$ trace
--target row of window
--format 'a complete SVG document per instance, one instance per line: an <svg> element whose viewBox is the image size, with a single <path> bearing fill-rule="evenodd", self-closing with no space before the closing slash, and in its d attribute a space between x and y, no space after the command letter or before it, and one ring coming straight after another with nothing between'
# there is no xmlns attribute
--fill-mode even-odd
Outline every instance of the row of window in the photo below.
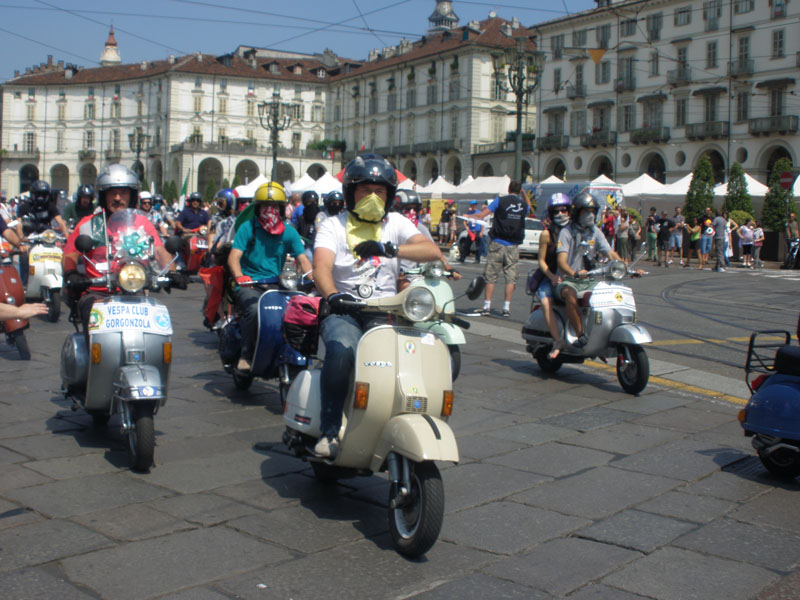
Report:
<svg viewBox="0 0 800 600"><path fill-rule="evenodd" d="M445 118L444 122L440 121L438 113L425 116L426 140L457 139L460 134L460 112L452 111ZM417 142L417 116L409 115L404 119L405 133L405 139L400 139L398 135L401 124L397 119L391 118L385 123L387 130L387 145L394 145L398 143L410 144ZM359 148L363 144L371 148L376 147L377 133L377 124L373 123L364 128L367 135L366 139L362 137L362 127L358 124L354 125L352 129L353 148ZM495 139L501 139L505 131L505 117L493 119L493 129L498 129ZM334 137L339 138L340 131L337 126Z"/></svg>
<svg viewBox="0 0 800 600"><path fill-rule="evenodd" d="M366 110L366 115L374 115L380 112L380 104L379 97L376 91L372 91L362 104L360 95L355 95L353 99L354 117L362 116L362 105ZM418 107L418 90L416 86L411 86L405 92L405 109ZM425 99L427 105L439 104L438 86L434 84L425 87ZM448 100L452 101L461 99L460 84L459 79L451 79L448 88ZM399 107L397 90L390 90L386 95L386 112L396 111ZM342 104L338 100L334 106L333 121L340 121L342 117ZM496 85L493 91L492 99L500 99L500 93L505 99L505 93Z"/></svg>

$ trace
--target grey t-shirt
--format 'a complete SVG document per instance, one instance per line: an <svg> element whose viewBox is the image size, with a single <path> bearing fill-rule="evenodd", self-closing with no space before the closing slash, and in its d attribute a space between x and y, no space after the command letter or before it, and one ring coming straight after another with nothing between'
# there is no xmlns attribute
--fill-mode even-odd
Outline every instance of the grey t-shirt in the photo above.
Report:
<svg viewBox="0 0 800 600"><path fill-rule="evenodd" d="M727 223L726 219L721 216L716 216L712 222L712 225L714 229L714 238L724 239L726 237L726 233Z"/></svg>
<svg viewBox="0 0 800 600"><path fill-rule="evenodd" d="M601 230L596 226L589 232L582 231L573 224L561 229L556 248L556 253L568 253L567 261L571 269L576 272L580 270L584 269L583 254L579 248L580 241L586 241L589 245L589 252L585 255L590 259L594 259L598 254L606 254L610 252L611 248L605 238ZM560 268L557 274L561 276L567 275Z"/></svg>

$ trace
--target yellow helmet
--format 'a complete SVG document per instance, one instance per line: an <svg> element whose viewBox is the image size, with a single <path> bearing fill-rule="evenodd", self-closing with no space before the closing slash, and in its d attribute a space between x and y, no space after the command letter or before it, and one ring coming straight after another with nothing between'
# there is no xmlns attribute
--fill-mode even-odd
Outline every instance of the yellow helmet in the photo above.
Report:
<svg viewBox="0 0 800 600"><path fill-rule="evenodd" d="M261 202L265 202L287 204L287 200L285 190L279 183L273 182L269 182L260 186L256 190L253 201L256 203Z"/></svg>

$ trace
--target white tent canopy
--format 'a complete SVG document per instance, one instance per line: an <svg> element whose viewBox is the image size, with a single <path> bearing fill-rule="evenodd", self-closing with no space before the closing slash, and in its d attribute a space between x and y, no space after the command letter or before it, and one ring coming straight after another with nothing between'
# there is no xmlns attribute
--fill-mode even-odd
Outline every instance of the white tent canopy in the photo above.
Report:
<svg viewBox="0 0 800 600"><path fill-rule="evenodd" d="M397 189L409 190L413 190L415 185L414 181L410 179L404 179L403 181L399 183Z"/></svg>
<svg viewBox="0 0 800 600"><path fill-rule="evenodd" d="M498 177L479 177L470 182L466 181L457 187L453 193L466 195L483 194L503 195L507 193L509 183L511 181L509 176L505 175Z"/></svg>
<svg viewBox="0 0 800 600"><path fill-rule="evenodd" d="M677 181L664 187L658 194L662 196L686 196L693 176L694 174L690 173Z"/></svg>
<svg viewBox="0 0 800 600"><path fill-rule="evenodd" d="M552 184L556 183L559 184L564 183L564 181L556 176L552 175L540 183L545 184Z"/></svg>
<svg viewBox="0 0 800 600"><path fill-rule="evenodd" d="M593 185L617 185L613 180L602 174L590 182Z"/></svg>
<svg viewBox="0 0 800 600"><path fill-rule="evenodd" d="M262 185L270 181L264 175L260 175L246 185L240 185L235 188L236 195L240 198L253 198L257 189Z"/></svg>
<svg viewBox="0 0 800 600"><path fill-rule="evenodd" d="M661 193L665 186L645 173L628 183L622 186L623 194L626 198L644 195L656 195Z"/></svg>
<svg viewBox="0 0 800 600"><path fill-rule="evenodd" d="M299 192L303 192L313 188L312 187L316 182L308 173L304 173L302 177L297 181L291 184L290 188L292 193Z"/></svg>
<svg viewBox="0 0 800 600"><path fill-rule="evenodd" d="M792 193L793 197L797 198L800 197L800 176L798 176L795 181L794 185L792 189Z"/></svg>
<svg viewBox="0 0 800 600"><path fill-rule="evenodd" d="M315 191L320 195L325 195L332 191L342 191L342 184L334 177L330 173L326 172L307 189Z"/></svg>
<svg viewBox="0 0 800 600"><path fill-rule="evenodd" d="M745 180L748 193L752 196L765 196L769 189L768 187L752 177L749 174L745 173ZM728 182L717 185L714 189L714 195L717 197L726 196L728 189Z"/></svg>
<svg viewBox="0 0 800 600"><path fill-rule="evenodd" d="M448 182L440 175L437 179L428 186L418 189L418 192L435 196L440 196L443 194L449 194L455 192L457 188L452 184Z"/></svg>

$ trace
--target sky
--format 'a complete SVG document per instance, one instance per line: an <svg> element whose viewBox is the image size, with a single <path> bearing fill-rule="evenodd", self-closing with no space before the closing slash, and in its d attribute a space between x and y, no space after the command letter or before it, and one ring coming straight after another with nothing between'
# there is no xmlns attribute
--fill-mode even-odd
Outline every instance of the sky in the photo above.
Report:
<svg viewBox="0 0 800 600"><path fill-rule="evenodd" d="M233 51L240 44L314 54L329 48L342 57L364 60L370 49L396 45L402 37L414 41L424 34L436 3L432 0L295 0L286 3L273 0L141 0L137 2L113 0L0 0L0 83L9 80L14 73L46 61L48 56L87 68L97 66L109 29L113 23L123 63L165 59L170 54L181 55L200 51L217 55ZM518 17L523 26L527 26L595 7L594 0L507 0L503 3L452 0L452 5L461 25L486 18L492 10L504 18Z"/></svg>

